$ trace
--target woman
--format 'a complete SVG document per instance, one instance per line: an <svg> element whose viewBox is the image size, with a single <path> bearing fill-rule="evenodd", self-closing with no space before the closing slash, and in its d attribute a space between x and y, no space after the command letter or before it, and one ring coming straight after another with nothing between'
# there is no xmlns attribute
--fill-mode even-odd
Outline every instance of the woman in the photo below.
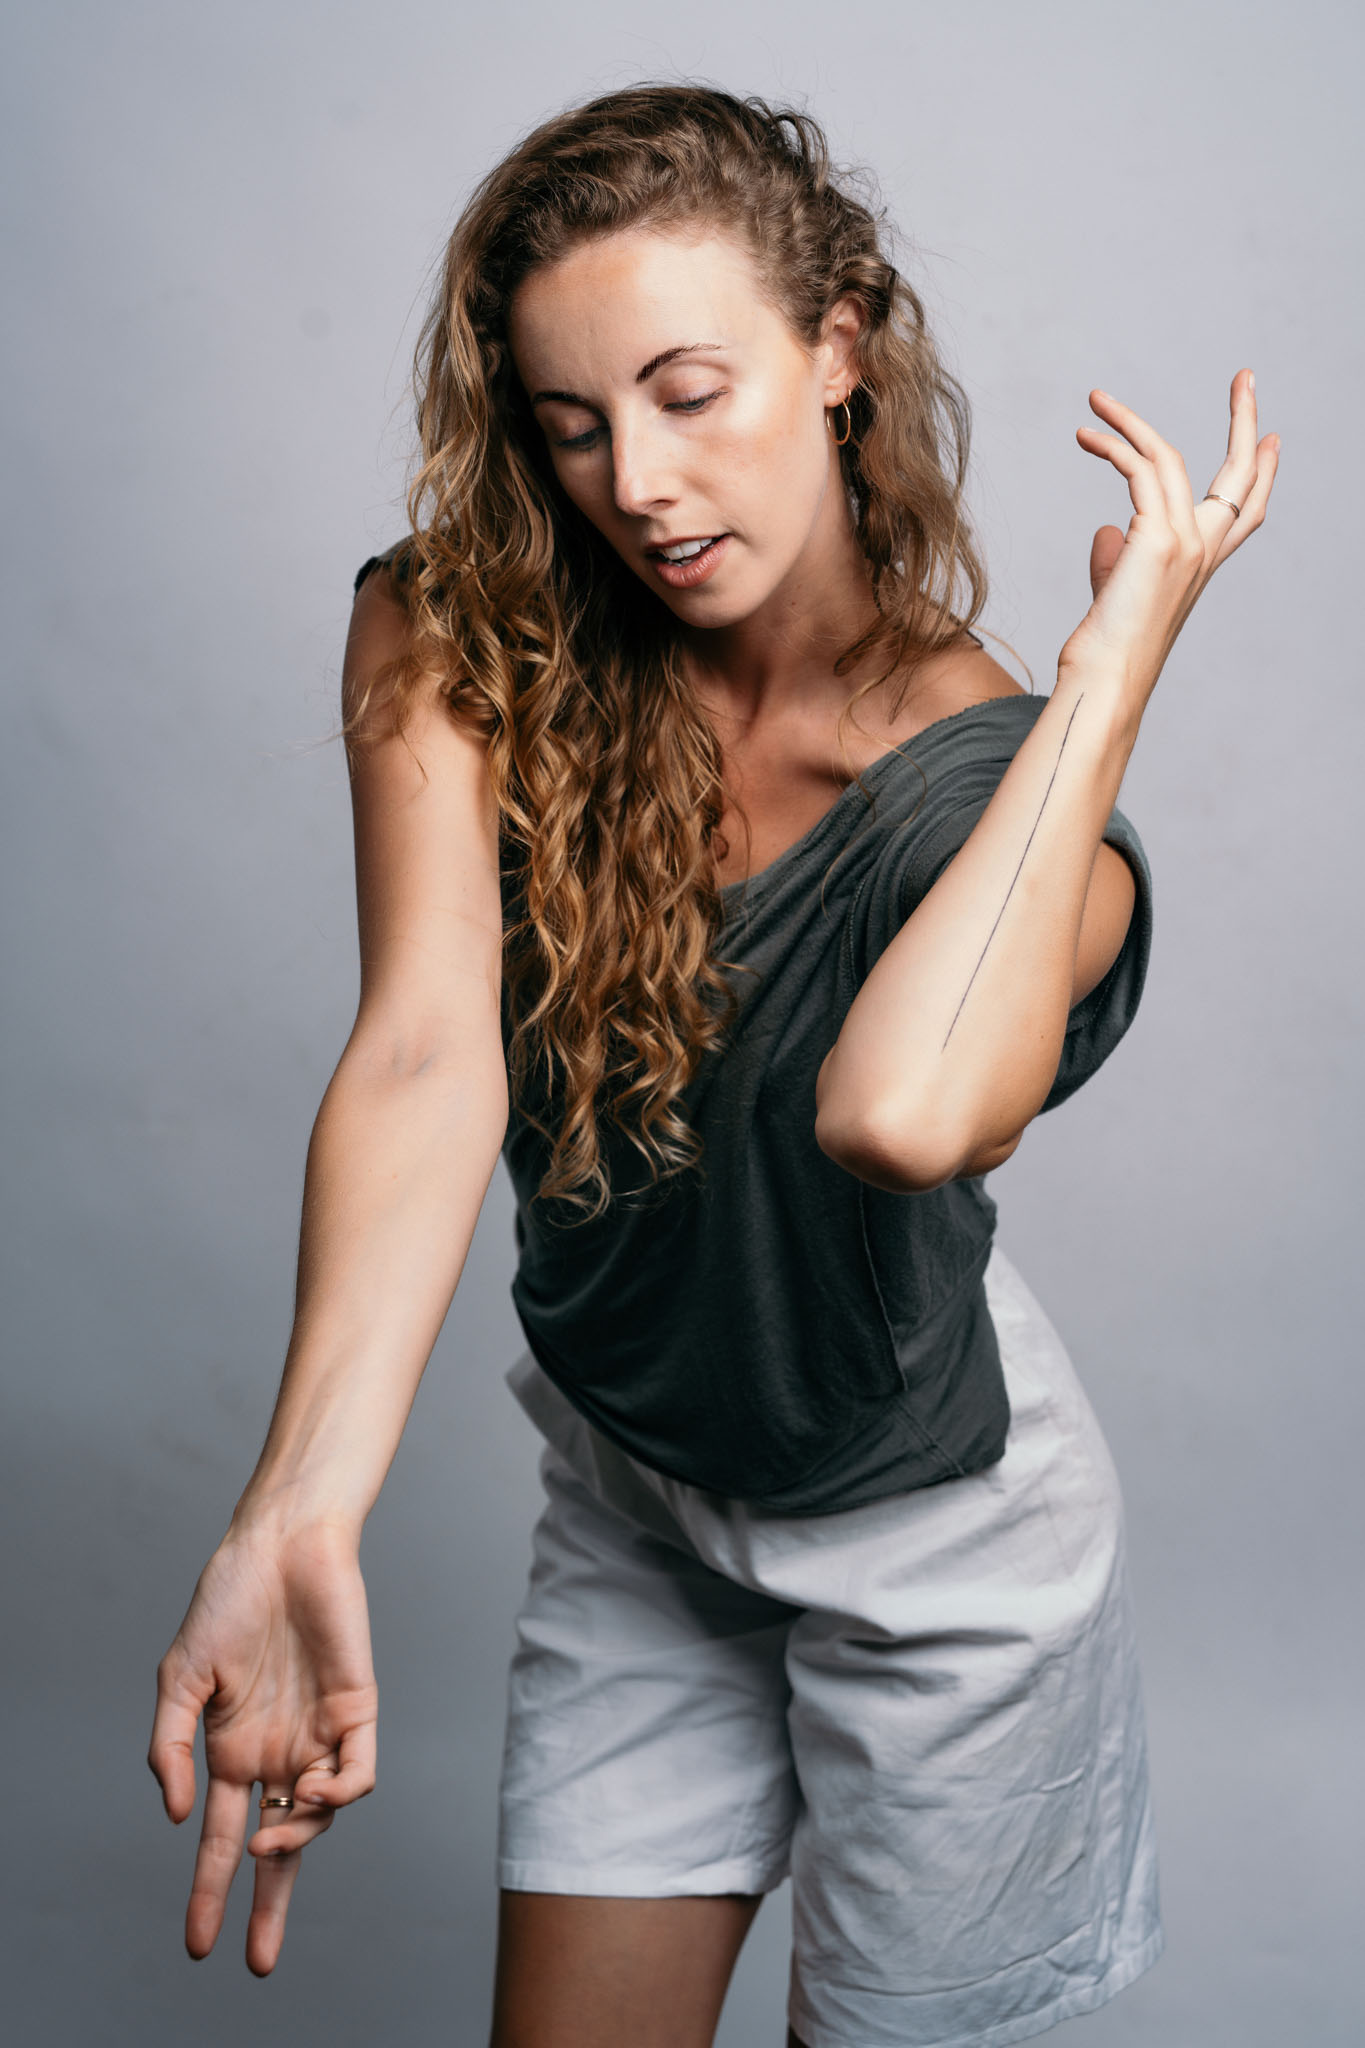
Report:
<svg viewBox="0 0 1365 2048"><path fill-rule="evenodd" d="M1012 2042L1103 2002L1155 1960L1162 1942L1119 1491L1102 1437L1054 1329L998 1246L982 1177L1108 1056L1137 1008L1151 940L1151 883L1141 843L1115 798L1161 665L1208 577L1264 518L1279 441L1258 437L1251 372L1233 378L1227 459L1197 504L1179 454L1123 403L1096 389L1079 442L1125 478L1134 516L1094 536L1091 608L1064 647L1050 696L1023 693L975 636L986 585L963 515L967 412L861 199L832 175L814 122L715 91L675 85L621 91L546 123L486 177L458 224L419 353L421 454L406 540L360 570L343 685L356 829L362 1000L309 1147L295 1327L265 1448L161 1668L150 1760L173 1820L192 1810L194 1729L203 1712L210 1781L186 1935L192 1955L213 1947L256 1783L263 1792L248 1965L273 1968L302 1849L374 1783L376 1697L358 1545L455 1286L500 1150L518 1191L516 1304L528 1345L507 1378L543 1434L546 1499L511 1675L503 1776L494 2044L708 2043L739 1946L765 1891L793 1877L792 2043Z"/></svg>

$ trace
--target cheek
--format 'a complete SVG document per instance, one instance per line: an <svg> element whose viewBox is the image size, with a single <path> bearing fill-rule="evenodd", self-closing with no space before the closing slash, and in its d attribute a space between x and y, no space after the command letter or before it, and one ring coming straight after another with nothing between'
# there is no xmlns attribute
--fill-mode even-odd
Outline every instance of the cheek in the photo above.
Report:
<svg viewBox="0 0 1365 2048"><path fill-rule="evenodd" d="M748 417L737 416L724 454L725 470L747 504L760 516L762 528L779 544L792 536L804 537L818 509L828 478L828 461L822 417L812 411L806 392L793 392L746 410Z"/></svg>
<svg viewBox="0 0 1365 2048"><path fill-rule="evenodd" d="M590 460L554 467L561 491L566 499L585 520L606 534L621 521L614 505L610 471L601 464Z"/></svg>

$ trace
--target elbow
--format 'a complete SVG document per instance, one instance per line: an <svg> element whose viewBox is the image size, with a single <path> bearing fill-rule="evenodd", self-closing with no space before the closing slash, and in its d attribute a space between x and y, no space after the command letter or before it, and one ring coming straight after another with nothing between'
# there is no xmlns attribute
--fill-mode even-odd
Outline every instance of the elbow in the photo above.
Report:
<svg viewBox="0 0 1365 2048"><path fill-rule="evenodd" d="M920 1119L911 1130L903 1119L866 1117L855 1123L842 1123L816 1114L815 1140L825 1155L865 1184L893 1193L925 1193L974 1170L980 1171L968 1149L950 1133L936 1129L929 1118Z"/></svg>
<svg viewBox="0 0 1365 2048"><path fill-rule="evenodd" d="M814 1137L819 1148L828 1158L858 1179L886 1191L900 1193L927 1192L954 1178L962 1166L955 1147L946 1144L931 1118L870 1109L865 1101L851 1102L847 1089L838 1088L830 1071L837 1046L824 1059L816 1079Z"/></svg>
<svg viewBox="0 0 1365 2048"><path fill-rule="evenodd" d="M406 1092L414 1089L432 1104L432 1114L454 1116L471 1142L501 1151L510 1123L510 1087L500 1043L483 1034L448 1032L443 1035L398 1035L357 1026L344 1049L336 1072L369 1090Z"/></svg>

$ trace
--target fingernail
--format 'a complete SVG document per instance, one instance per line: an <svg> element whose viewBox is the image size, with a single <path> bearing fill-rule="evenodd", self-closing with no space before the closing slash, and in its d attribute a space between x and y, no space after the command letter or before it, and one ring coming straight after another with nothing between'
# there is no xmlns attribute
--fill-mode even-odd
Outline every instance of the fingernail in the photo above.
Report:
<svg viewBox="0 0 1365 2048"><path fill-rule="evenodd" d="M1255 376L1254 371L1249 373L1248 384L1248 390L1254 392L1255 388Z"/></svg>

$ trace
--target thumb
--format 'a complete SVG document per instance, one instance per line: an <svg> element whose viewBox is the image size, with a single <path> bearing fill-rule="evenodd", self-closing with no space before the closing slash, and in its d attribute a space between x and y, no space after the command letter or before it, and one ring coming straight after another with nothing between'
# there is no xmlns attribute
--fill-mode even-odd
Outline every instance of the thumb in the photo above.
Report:
<svg viewBox="0 0 1365 2048"><path fill-rule="evenodd" d="M1093 536L1090 553L1089 572L1093 595L1097 597L1112 571L1124 546L1124 535L1121 529L1112 524L1100 527Z"/></svg>

